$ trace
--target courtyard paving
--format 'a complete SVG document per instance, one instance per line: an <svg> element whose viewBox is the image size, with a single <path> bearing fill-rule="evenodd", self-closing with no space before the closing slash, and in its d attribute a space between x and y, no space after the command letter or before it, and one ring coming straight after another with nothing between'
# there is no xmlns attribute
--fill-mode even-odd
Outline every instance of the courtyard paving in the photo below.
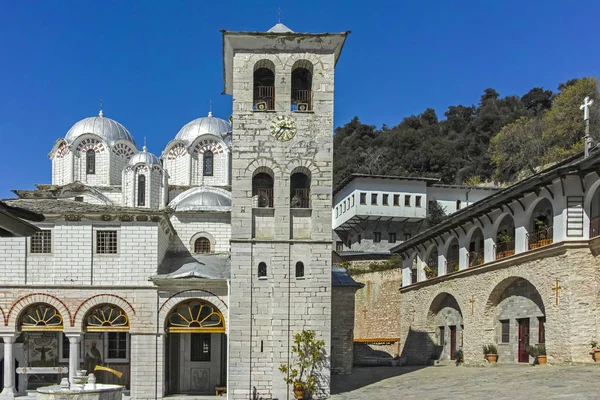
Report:
<svg viewBox="0 0 600 400"><path fill-rule="evenodd" d="M332 380L332 400L417 399L458 399L462 400L479 399L509 399L513 400L562 399L600 399L600 365L582 366L550 366L502 365L495 367L458 367L450 365L430 367L386 367L354 368L351 376L334 376Z"/></svg>

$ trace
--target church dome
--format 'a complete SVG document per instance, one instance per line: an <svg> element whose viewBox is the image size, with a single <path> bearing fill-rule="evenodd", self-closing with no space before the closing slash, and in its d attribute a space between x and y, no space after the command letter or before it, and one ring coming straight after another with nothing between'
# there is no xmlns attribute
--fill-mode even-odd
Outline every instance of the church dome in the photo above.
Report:
<svg viewBox="0 0 600 400"><path fill-rule="evenodd" d="M85 134L94 134L100 137L112 146L117 140L127 140L134 144L136 144L131 134L123 125L116 121L109 118L104 117L103 112L100 111L99 116L86 118L75 123L66 134L65 139L69 144L73 143L77 138Z"/></svg>
<svg viewBox="0 0 600 400"><path fill-rule="evenodd" d="M183 126L176 136L174 140L181 140L189 147L194 141L198 137L205 134L210 134L225 139L226 137L232 130L231 126L228 121L215 117L213 117L212 112L209 112L207 117L198 118L190 122Z"/></svg>
<svg viewBox="0 0 600 400"><path fill-rule="evenodd" d="M192 188L180 194L168 205L176 211L231 211L231 193L223 189L205 186L201 186Z"/></svg>
<svg viewBox="0 0 600 400"><path fill-rule="evenodd" d="M143 151L133 155L129 161L129 166L135 166L136 164L143 163L151 166L154 165L162 165L158 157L151 153L147 152L147 146L143 146Z"/></svg>

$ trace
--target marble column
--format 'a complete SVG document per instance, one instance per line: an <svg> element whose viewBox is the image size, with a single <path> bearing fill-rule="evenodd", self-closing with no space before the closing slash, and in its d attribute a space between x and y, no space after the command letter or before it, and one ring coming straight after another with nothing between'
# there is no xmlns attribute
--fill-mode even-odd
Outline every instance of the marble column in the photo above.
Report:
<svg viewBox="0 0 600 400"><path fill-rule="evenodd" d="M77 370L79 369L80 349L80 343L83 337L83 333L65 333L65 334L69 340L69 382L73 385L73 379L76 375Z"/></svg>
<svg viewBox="0 0 600 400"><path fill-rule="evenodd" d="M16 392L15 387L15 381L14 377L16 372L14 352L14 344L18 334L12 333L10 334L2 334L2 338L4 343L4 388L0 394L0 398L14 398Z"/></svg>

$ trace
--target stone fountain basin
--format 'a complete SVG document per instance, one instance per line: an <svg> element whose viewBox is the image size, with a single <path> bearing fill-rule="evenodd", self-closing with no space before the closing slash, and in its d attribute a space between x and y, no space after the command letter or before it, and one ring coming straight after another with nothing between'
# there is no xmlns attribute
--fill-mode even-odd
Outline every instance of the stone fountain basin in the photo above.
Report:
<svg viewBox="0 0 600 400"><path fill-rule="evenodd" d="M122 394L123 386L119 385L103 384L95 384L95 388L64 388L59 385L41 387L37 389L37 399L40 400L122 400Z"/></svg>

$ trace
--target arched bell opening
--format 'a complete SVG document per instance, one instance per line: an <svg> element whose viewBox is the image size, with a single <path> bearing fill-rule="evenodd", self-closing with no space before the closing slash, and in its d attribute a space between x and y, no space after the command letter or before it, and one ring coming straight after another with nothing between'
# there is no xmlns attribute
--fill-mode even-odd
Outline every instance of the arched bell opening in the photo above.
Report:
<svg viewBox="0 0 600 400"><path fill-rule="evenodd" d="M168 394L183 394L206 395L215 393L216 388L225 388L227 379L227 341L225 325L225 320L220 310L212 304L200 299L190 299L177 304L169 313L165 322L166 338L165 354L166 366L166 385Z"/></svg>

